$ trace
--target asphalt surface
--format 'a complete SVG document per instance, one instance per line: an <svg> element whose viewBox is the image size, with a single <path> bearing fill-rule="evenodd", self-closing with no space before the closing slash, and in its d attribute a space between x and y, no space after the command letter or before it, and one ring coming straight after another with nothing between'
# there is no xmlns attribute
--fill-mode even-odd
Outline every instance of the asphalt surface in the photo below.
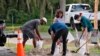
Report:
<svg viewBox="0 0 100 56"><path fill-rule="evenodd" d="M15 53L6 47L0 47L0 56L16 56L16 53Z"/></svg>

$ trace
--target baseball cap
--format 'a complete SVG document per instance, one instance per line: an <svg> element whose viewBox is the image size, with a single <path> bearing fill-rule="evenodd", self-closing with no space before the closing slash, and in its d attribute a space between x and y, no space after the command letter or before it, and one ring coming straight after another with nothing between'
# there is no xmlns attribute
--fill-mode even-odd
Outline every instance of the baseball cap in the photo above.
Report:
<svg viewBox="0 0 100 56"><path fill-rule="evenodd" d="M43 16L42 20L47 23L47 19L44 17Z"/></svg>

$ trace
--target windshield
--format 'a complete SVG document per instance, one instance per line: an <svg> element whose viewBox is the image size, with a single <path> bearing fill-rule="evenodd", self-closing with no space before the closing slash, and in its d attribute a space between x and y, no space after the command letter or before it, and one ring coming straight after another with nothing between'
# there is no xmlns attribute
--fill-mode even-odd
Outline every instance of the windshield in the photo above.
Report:
<svg viewBox="0 0 100 56"><path fill-rule="evenodd" d="M91 8L87 5L73 5L72 8L73 11L78 11L87 10L91 10Z"/></svg>

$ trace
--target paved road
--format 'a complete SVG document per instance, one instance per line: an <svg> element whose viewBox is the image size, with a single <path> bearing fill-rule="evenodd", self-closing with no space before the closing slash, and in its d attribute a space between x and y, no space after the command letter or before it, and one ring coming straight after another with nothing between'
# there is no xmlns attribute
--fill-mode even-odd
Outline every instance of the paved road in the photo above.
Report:
<svg viewBox="0 0 100 56"><path fill-rule="evenodd" d="M0 56L16 56L16 54L6 47L0 47Z"/></svg>
<svg viewBox="0 0 100 56"><path fill-rule="evenodd" d="M48 33L42 32L41 34L42 38L43 38L46 39L44 38L51 39L50 35ZM9 43L15 43L16 44L17 43L17 39L15 38L10 38L12 39L8 38L7 41ZM33 39L29 39L26 44L30 44L31 46L31 40ZM75 32L71 32L74 37L75 39L76 37ZM100 40L100 31L98 35L98 36ZM79 32L78 34L80 37L81 33L81 32ZM93 38L93 40L94 40L94 39Z"/></svg>

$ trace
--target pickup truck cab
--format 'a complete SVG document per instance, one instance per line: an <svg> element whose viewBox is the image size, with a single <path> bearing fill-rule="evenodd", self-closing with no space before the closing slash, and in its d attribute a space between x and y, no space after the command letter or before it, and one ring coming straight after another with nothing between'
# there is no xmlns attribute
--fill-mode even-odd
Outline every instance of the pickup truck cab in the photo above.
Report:
<svg viewBox="0 0 100 56"><path fill-rule="evenodd" d="M91 22L92 24L94 19L94 14L93 10L89 4L81 4L77 3L79 4L67 4L66 6L65 19L65 23L69 25L71 24L71 20L74 20L74 23L77 24L77 28L82 28L80 26L80 22L76 20L70 18L73 17L74 17L75 14L79 14L82 13L82 15L87 17ZM100 15L99 17L100 13L99 11L97 15L98 15L97 19L98 17L98 26L100 26L99 23L100 25Z"/></svg>

